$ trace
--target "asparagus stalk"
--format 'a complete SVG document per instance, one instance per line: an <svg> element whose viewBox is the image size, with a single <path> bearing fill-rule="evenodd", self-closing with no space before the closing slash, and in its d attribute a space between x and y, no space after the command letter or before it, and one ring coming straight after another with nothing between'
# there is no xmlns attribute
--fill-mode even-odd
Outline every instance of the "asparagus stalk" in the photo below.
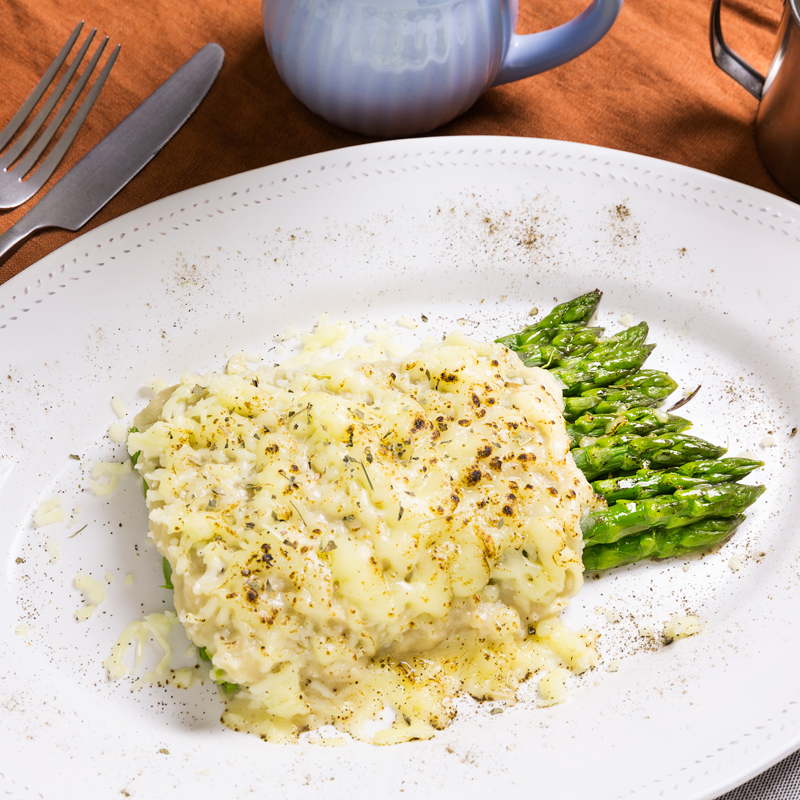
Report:
<svg viewBox="0 0 800 800"><path fill-rule="evenodd" d="M518 333L511 334L496 340L517 352L526 344L541 344L550 342L560 326L571 324L579 326L585 326L594 313L602 296L602 292L595 290L558 305L540 321Z"/></svg>
<svg viewBox="0 0 800 800"><path fill-rule="evenodd" d="M639 370L656 345L631 345L626 347L617 347L601 352L598 358L594 358L594 350L582 359L569 360L563 365L550 370L563 385L564 396L579 395L588 390L612 384Z"/></svg>
<svg viewBox="0 0 800 800"><path fill-rule="evenodd" d="M630 434L622 434L617 437L603 437L587 447L579 447L571 450L576 464L590 482L604 475L652 468L676 466L700 459L706 460L720 458L725 452L725 448L714 445L702 439L681 433L666 433L661 435L630 438Z"/></svg>
<svg viewBox="0 0 800 800"><path fill-rule="evenodd" d="M666 373L662 371L643 369L626 377L620 388L638 391L654 399L663 400L677 388L675 381Z"/></svg>
<svg viewBox="0 0 800 800"><path fill-rule="evenodd" d="M622 500L637 500L661 494L671 493L678 489L687 489L703 484L712 484L737 481L746 476L756 468L763 466L763 462L741 457L715 460L703 460L688 462L669 471L641 470L633 475L595 481L591 484L595 492L603 496L609 504Z"/></svg>
<svg viewBox="0 0 800 800"><path fill-rule="evenodd" d="M567 426L567 432L571 439L573 448L583 445L583 440L587 437L601 437L627 433L634 433L641 436L657 431L665 433L672 432L680 432L689 428L691 424L689 420L649 408L633 408L614 414L596 414L586 413Z"/></svg>
<svg viewBox="0 0 800 800"><path fill-rule="evenodd" d="M656 407L677 388L677 384L666 373L653 370L641 370L625 377L624 380L607 386L585 390L578 396L569 396L564 398L564 416L568 421L572 421L582 414L591 411L595 413L614 413L631 408Z"/></svg>
<svg viewBox="0 0 800 800"><path fill-rule="evenodd" d="M680 556L706 549L720 543L729 538L745 518L744 514L733 517L721 518L709 518L674 530L654 529L611 543L588 546L583 551L583 562L586 570L601 571L650 558L661 559Z"/></svg>
<svg viewBox="0 0 800 800"><path fill-rule="evenodd" d="M583 414L590 412L601 414L613 414L633 408L656 407L660 405L661 400L657 398L651 398L639 391L625 390L609 387L587 391L580 396L564 397L564 416L567 421L574 421Z"/></svg>
<svg viewBox="0 0 800 800"><path fill-rule="evenodd" d="M526 366L536 366L550 368L563 364L567 359L586 356L596 347L604 329L597 327L586 327L573 324L568 324L555 329L554 336L551 330L541 331L540 341L528 342L520 346L516 351Z"/></svg>
<svg viewBox="0 0 800 800"><path fill-rule="evenodd" d="M622 351L631 347L644 344L646 340L649 330L647 323L643 322L625 329L599 344L592 353L593 358L600 361L618 351Z"/></svg>
<svg viewBox="0 0 800 800"><path fill-rule="evenodd" d="M673 495L662 495L630 502L618 502L607 509L589 514L582 521L583 540L588 544L600 544L614 542L636 533L655 528L671 529L685 526L709 517L737 517L763 493L765 487L731 483L716 485L707 484L684 490L677 490Z"/></svg>

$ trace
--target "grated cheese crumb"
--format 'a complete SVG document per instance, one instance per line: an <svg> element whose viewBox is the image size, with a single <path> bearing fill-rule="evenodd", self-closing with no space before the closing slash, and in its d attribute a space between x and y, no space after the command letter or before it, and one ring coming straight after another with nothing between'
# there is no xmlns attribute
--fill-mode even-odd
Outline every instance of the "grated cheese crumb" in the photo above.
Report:
<svg viewBox="0 0 800 800"><path fill-rule="evenodd" d="M108 432L109 437L114 443L121 444L127 439L127 426L122 422L114 422L109 425Z"/></svg>
<svg viewBox="0 0 800 800"><path fill-rule="evenodd" d="M701 633L707 625L695 615L689 615L683 616L677 615L673 615L664 627L664 637L668 642L676 639L683 638Z"/></svg>
<svg viewBox="0 0 800 800"><path fill-rule="evenodd" d="M67 523L67 528L70 529L78 524L80 514L83 509L79 506L75 506L72 511L70 518Z"/></svg>
<svg viewBox="0 0 800 800"><path fill-rule="evenodd" d="M26 623L19 623L15 628L15 633L17 636L24 637L28 635L28 629Z"/></svg>
<svg viewBox="0 0 800 800"><path fill-rule="evenodd" d="M60 553L58 544L56 540L49 536L45 539L45 548L49 556L50 563L57 563L60 559Z"/></svg>
<svg viewBox="0 0 800 800"><path fill-rule="evenodd" d="M739 571L742 567L742 563L741 559L737 556L732 556L728 563L729 568L734 572Z"/></svg>
<svg viewBox="0 0 800 800"><path fill-rule="evenodd" d="M134 575L130 573L128 573L125 578L124 580L124 584L125 586L129 586L133 584L134 582Z"/></svg>
<svg viewBox="0 0 800 800"><path fill-rule="evenodd" d="M620 316L619 320L620 324L626 327L630 327L633 323L633 316L629 313L625 313Z"/></svg>
<svg viewBox="0 0 800 800"><path fill-rule="evenodd" d="M294 339L299 333L298 329L291 325L289 325L282 334L279 334L275 337L277 341L285 342Z"/></svg>
<svg viewBox="0 0 800 800"><path fill-rule="evenodd" d="M92 615L96 607L93 605L88 605L78 609L75 613L76 619L79 621L83 621L89 619Z"/></svg>
<svg viewBox="0 0 800 800"><path fill-rule="evenodd" d="M102 585L88 574L82 572L78 572L75 577L75 585L83 594L86 601L94 606L99 605L105 598L105 591Z"/></svg>
<svg viewBox="0 0 800 800"><path fill-rule="evenodd" d="M611 623L617 623L621 621L621 616L619 612L615 609L608 609L605 614L606 620Z"/></svg>
<svg viewBox="0 0 800 800"><path fill-rule="evenodd" d="M775 446L775 440L773 435L765 435L760 442L760 448L767 448Z"/></svg>
<svg viewBox="0 0 800 800"><path fill-rule="evenodd" d="M568 699L568 695L566 687L566 672L562 667L557 667L550 670L538 683L538 690L541 697L545 700L547 705L563 703Z"/></svg>
<svg viewBox="0 0 800 800"><path fill-rule="evenodd" d="M111 403L112 409L119 419L121 419L127 414L127 410L125 405L121 399L116 396L112 396Z"/></svg>
<svg viewBox="0 0 800 800"><path fill-rule="evenodd" d="M171 683L178 688L187 689L189 688L197 682L195 679L196 675L196 671L188 667L184 667L174 671Z"/></svg>
<svg viewBox="0 0 800 800"><path fill-rule="evenodd" d="M240 352L231 356L227 362L226 367L226 374L233 375L246 371L249 363L257 364L262 362L262 358L256 354L245 352Z"/></svg>
<svg viewBox="0 0 800 800"><path fill-rule="evenodd" d="M738 454L738 457L751 459L753 460L757 460L761 457L759 454L753 451L743 451Z"/></svg>
<svg viewBox="0 0 800 800"><path fill-rule="evenodd" d="M57 493L50 498L41 502L35 511L33 517L33 524L37 528L63 521L66 517L66 512L63 506L62 499Z"/></svg>
<svg viewBox="0 0 800 800"><path fill-rule="evenodd" d="M101 497L110 495L115 489L120 476L130 473L132 469L131 461L127 460L123 463L109 462L102 462L94 464L91 468L90 477L88 481L89 486L97 496Z"/></svg>
<svg viewBox="0 0 800 800"><path fill-rule="evenodd" d="M167 387L168 384L164 378L154 377L144 386L145 390L154 396Z"/></svg>
<svg viewBox="0 0 800 800"><path fill-rule="evenodd" d="M608 667L608 672L617 672L620 667L620 663L618 659L614 659L609 662Z"/></svg>
<svg viewBox="0 0 800 800"><path fill-rule="evenodd" d="M145 644L151 636L164 653L152 672L148 673L140 680L146 683L155 683L169 676L169 664L172 657L172 651L167 638L172 628L178 622L175 612L168 611L163 613L151 613L141 620L137 620L129 624L123 631L113 646L110 655L103 663L110 678L122 678L130 672L123 661L131 644L135 644L134 673L140 668L144 657ZM176 678L180 670L175 672Z"/></svg>

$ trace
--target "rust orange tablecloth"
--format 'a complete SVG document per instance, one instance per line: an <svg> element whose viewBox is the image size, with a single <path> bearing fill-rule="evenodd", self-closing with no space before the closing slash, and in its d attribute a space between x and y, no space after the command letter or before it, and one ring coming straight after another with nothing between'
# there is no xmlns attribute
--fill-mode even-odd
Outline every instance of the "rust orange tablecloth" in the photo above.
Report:
<svg viewBox="0 0 800 800"><path fill-rule="evenodd" d="M201 107L156 159L86 226L84 231L141 205L198 184L287 159L369 141L365 137L340 130L305 109L284 86L270 60L262 35L259 0L80 0L4 0L0 6L0 128L11 118L80 18L122 45L121 56L98 102L52 182L91 147L192 54L209 41L221 43L228 57L218 80ZM614 27L602 42L580 58L546 74L490 90L465 114L433 135L476 134L527 136L582 142L652 156L715 173L786 197L759 160L755 142L756 100L713 65L708 30L710 0L627 0ZM724 0L723 22L728 43L764 72L772 55L781 0ZM562 23L579 12L588 0L520 0L520 32L532 32ZM0 266L1 283L77 235L54 230L39 233ZM0 213L0 232L6 229L37 201L35 197L19 209Z"/></svg>

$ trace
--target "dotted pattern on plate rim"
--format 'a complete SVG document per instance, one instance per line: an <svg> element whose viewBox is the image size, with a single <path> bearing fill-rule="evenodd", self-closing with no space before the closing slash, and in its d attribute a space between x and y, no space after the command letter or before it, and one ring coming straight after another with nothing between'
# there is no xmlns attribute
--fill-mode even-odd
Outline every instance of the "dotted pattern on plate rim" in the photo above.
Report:
<svg viewBox="0 0 800 800"><path fill-rule="evenodd" d="M0 331L38 305L95 269L107 266L117 258L105 252L108 245L118 249L122 240L129 237L131 245L122 247L122 253L126 254L184 227L201 224L207 219L299 193L374 176L448 167L508 167L572 173L591 179L604 179L732 214L743 222L756 224L800 242L800 226L795 218L743 199L725 203L719 201L714 188L619 160L544 148L511 149L506 147L477 147L449 150L408 151L402 154L364 156L359 159L336 161L274 180L268 184L261 182L245 189L196 202L98 243L90 249L55 268L0 303L0 311L10 314L4 319L0 318ZM279 164L264 169L276 170L284 167ZM675 165L675 170L689 169ZM155 207L165 201L156 201Z"/></svg>

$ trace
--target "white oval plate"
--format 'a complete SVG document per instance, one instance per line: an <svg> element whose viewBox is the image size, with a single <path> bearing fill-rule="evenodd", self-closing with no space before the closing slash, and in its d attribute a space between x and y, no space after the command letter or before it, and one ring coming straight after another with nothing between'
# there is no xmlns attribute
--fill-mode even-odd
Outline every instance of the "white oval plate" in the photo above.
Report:
<svg viewBox="0 0 800 800"><path fill-rule="evenodd" d="M242 796L359 798L426 796L462 798L511 793L560 798L712 798L800 747L800 706L796 672L800 610L798 508L800 396L796 287L800 237L795 205L754 189L657 160L574 144L522 139L469 137L386 142L311 156L204 185L141 208L84 235L0 287L0 345L5 361L0 392L0 505L3 509L2 632L0 636L0 789L17 798ZM569 702L543 709L530 699L500 713L466 701L453 725L430 741L380 748L361 744L276 746L224 729L218 721L222 703L210 683L185 690L108 681L102 663L122 628L143 614L170 608L155 552L146 541L147 520L140 489L130 476L106 499L88 492L86 469L99 460L124 460L124 449L107 437L113 395L125 402L130 417L147 399L141 387L153 378L223 367L227 354L244 350L279 358L275 336L290 326L309 328L322 312L360 322L415 320L417 329L398 328L409 341L457 327L486 340L526 325L533 306L543 309L597 286L604 291L599 323L618 330L623 314L651 323L651 340L660 345L647 365L667 368L684 389L703 388L684 410L698 435L740 451L759 452L767 465L755 475L768 489L732 542L706 557L640 565L588 582L566 619L601 631L602 664L573 683ZM114 577L93 617L80 623L74 615L84 602L73 581L77 570ZM702 634L664 646L659 635L671 614L697 613L708 625ZM75 521L34 529L33 509L56 492Z"/></svg>

